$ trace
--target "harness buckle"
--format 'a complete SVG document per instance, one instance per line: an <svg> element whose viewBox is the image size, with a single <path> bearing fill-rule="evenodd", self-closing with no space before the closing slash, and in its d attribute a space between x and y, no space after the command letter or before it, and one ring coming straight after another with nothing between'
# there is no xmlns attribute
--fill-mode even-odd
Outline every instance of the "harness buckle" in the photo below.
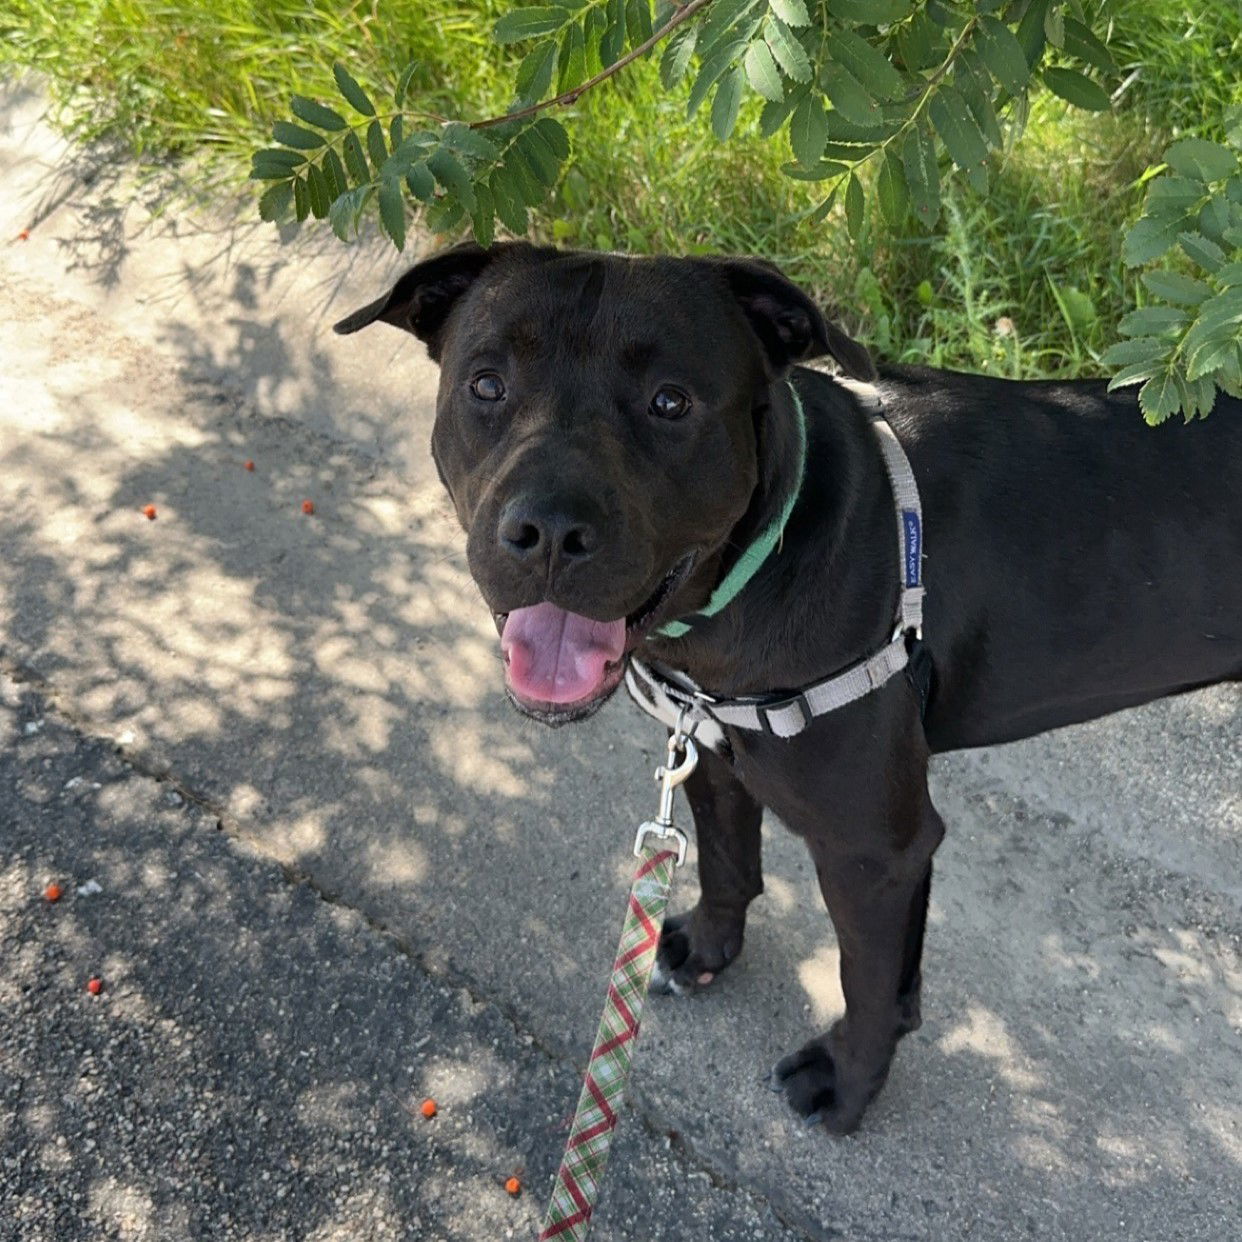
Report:
<svg viewBox="0 0 1242 1242"><path fill-rule="evenodd" d="M765 733L771 736L784 738L805 730L814 721L814 714L803 692L799 692L794 695L774 702L768 702L758 707L756 712ZM779 734L773 729L769 717L770 713L782 711L796 705L801 717L800 723L791 733Z"/></svg>

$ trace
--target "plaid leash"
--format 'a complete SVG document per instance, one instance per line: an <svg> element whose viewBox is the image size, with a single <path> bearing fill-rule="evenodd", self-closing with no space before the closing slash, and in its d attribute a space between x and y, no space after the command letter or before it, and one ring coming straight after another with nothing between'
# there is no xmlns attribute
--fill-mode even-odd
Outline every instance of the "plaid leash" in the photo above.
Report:
<svg viewBox="0 0 1242 1242"><path fill-rule="evenodd" d="M681 720L670 738L668 762L655 773L661 784L661 808L656 820L640 826L633 851L639 860L603 1011L572 1126L539 1239L579 1242L586 1238L623 1099L675 868L685 860L686 838L672 823L671 812L674 789L690 775L698 760L693 741L681 732ZM648 842L651 836L676 842L674 850Z"/></svg>

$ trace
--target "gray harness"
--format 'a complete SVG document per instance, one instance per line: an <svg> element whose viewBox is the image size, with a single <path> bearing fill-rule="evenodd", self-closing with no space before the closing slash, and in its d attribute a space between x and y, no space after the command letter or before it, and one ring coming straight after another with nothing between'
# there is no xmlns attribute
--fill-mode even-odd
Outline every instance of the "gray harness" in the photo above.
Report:
<svg viewBox="0 0 1242 1242"><path fill-rule="evenodd" d="M836 375L834 381L849 389L871 417L871 426L877 436L895 500L901 589L894 633L888 645L842 672L812 684L789 696L760 695L725 698L708 694L682 673L632 658L626 674L626 687L636 703L651 715L668 723L669 709L685 711L686 721L768 733L786 739L804 731L815 719L848 705L882 686L909 665L911 648L922 636L924 588L922 584L922 510L917 486L908 458L883 414L883 404L876 387Z"/></svg>

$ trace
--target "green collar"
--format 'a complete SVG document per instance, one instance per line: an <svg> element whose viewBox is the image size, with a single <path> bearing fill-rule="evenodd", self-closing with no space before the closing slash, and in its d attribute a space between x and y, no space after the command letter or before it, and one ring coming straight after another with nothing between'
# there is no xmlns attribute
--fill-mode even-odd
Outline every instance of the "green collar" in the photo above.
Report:
<svg viewBox="0 0 1242 1242"><path fill-rule="evenodd" d="M751 542L725 578L717 587L708 602L691 616L688 621L673 620L658 628L656 634L675 639L688 633L694 620L714 616L735 599L778 545L800 494L805 471L807 442L805 414L800 398L792 383L788 384L795 409L798 433L799 455L797 478L780 514Z"/></svg>

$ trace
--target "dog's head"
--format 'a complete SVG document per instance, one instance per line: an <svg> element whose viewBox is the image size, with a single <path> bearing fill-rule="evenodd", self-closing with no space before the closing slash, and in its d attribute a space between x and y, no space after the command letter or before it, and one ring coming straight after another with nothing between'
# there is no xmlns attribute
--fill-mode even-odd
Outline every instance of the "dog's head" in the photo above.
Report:
<svg viewBox="0 0 1242 1242"><path fill-rule="evenodd" d="M511 244L458 246L414 266L387 294L338 323L335 330L349 334L378 320L402 328L423 341L442 369L432 444L434 459L466 531L469 569L498 620L509 695L521 710L550 724L590 715L620 683L628 654L662 622L702 606L718 577L722 553L775 505L798 439L787 402L773 402L773 385L797 362L827 353L857 378L873 378L871 358L774 267L754 260L634 258Z"/></svg>

